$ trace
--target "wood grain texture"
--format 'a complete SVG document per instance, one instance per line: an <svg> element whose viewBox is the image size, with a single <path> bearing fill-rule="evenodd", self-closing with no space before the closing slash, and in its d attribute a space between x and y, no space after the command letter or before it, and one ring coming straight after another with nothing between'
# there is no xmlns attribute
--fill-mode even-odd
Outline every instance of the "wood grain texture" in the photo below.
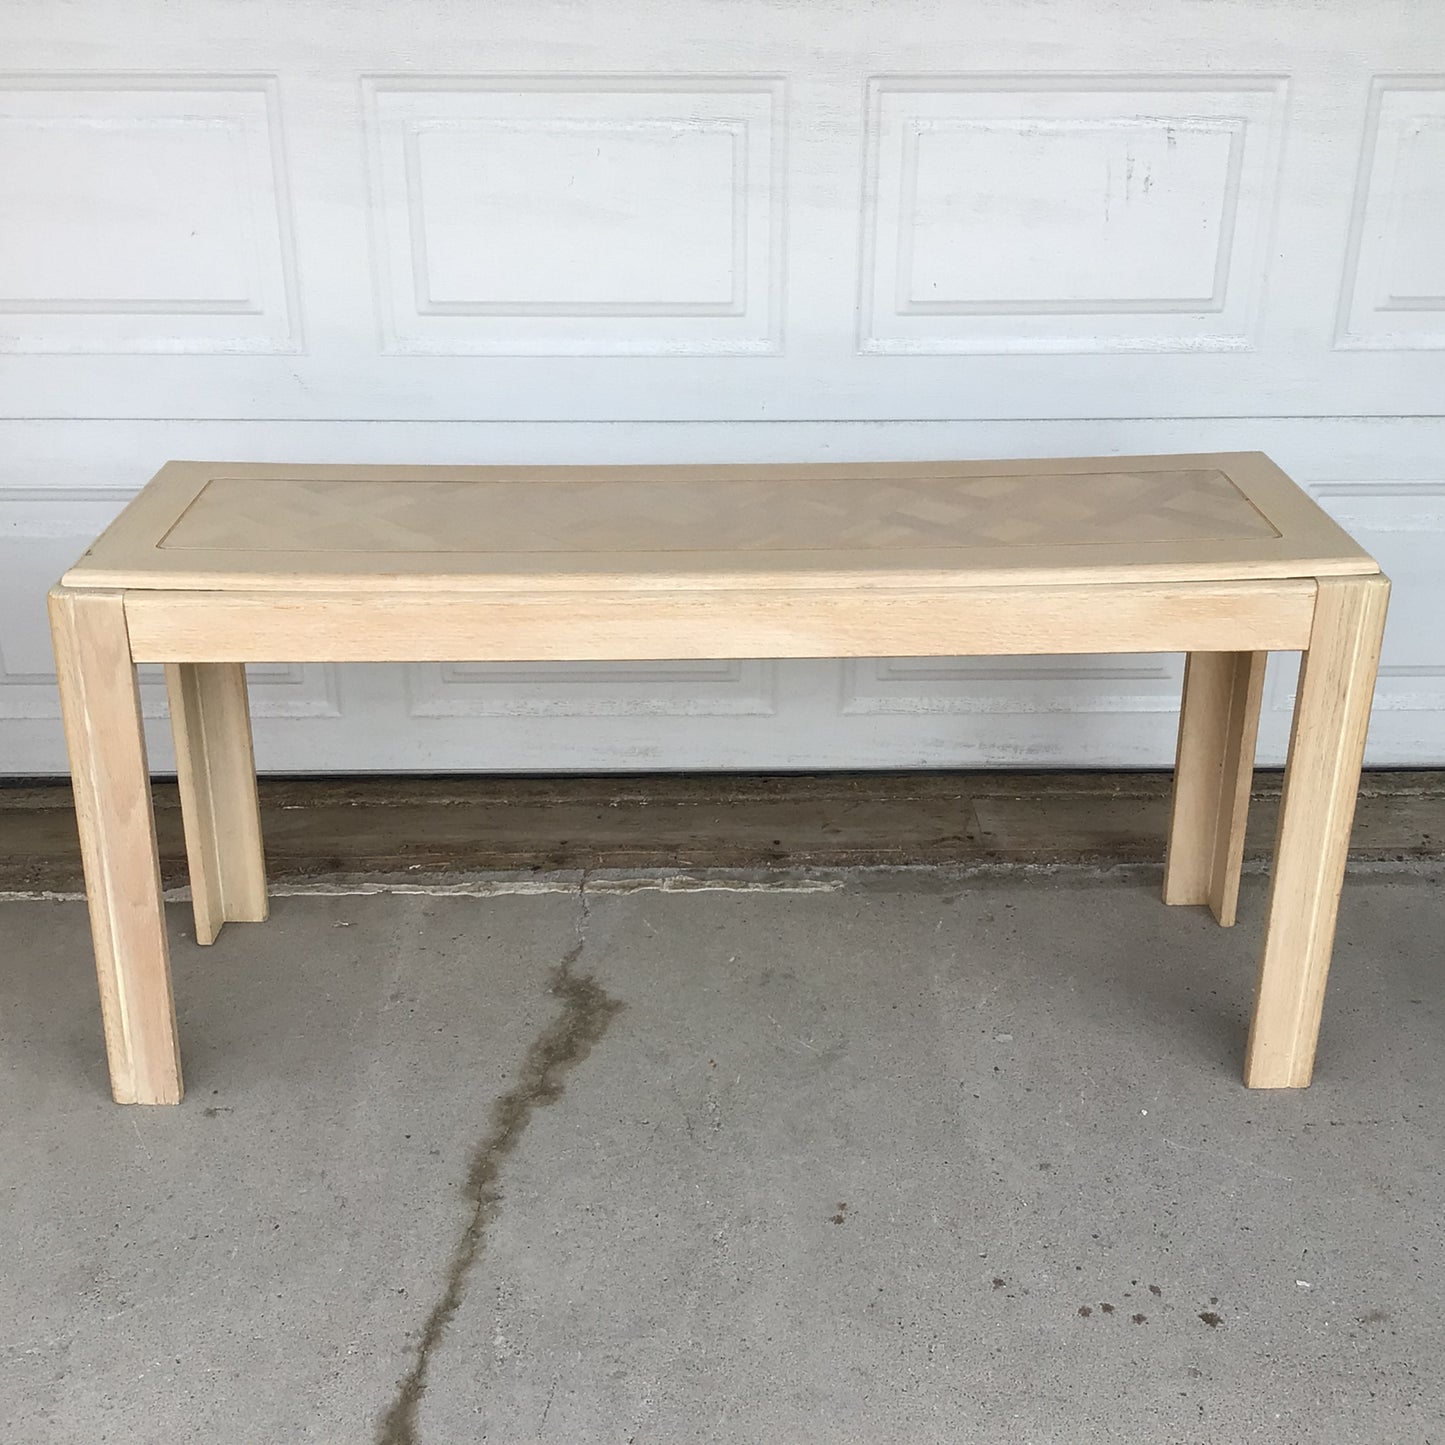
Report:
<svg viewBox="0 0 1445 1445"><path fill-rule="evenodd" d="M673 481L579 474L541 482L518 476L400 482L359 478L237 478L210 480L160 542L160 551L249 552L345 552L391 556L420 552L524 555L654 552L746 553L1048 547L1275 538L1275 529L1218 467L1061 474L1042 470L1026 478L992 475L892 477L881 467L874 474L784 479L700 476Z"/></svg>
<svg viewBox="0 0 1445 1445"><path fill-rule="evenodd" d="M400 595L302 593L286 597L268 593L134 591L126 594L127 620L137 661L566 661L758 657L933 656L1282 649L1303 647L1313 611L1314 583L1296 580L1213 584L821 591L521 594L481 598L464 594Z"/></svg>
<svg viewBox="0 0 1445 1445"><path fill-rule="evenodd" d="M1250 791L1267 652L1192 652L1186 663L1163 897L1167 904L1208 904L1221 926L1235 922Z"/></svg>
<svg viewBox="0 0 1445 1445"><path fill-rule="evenodd" d="M1232 653L1229 707L1224 726L1224 750L1208 902L1215 919L1222 926L1232 926L1236 919L1246 831L1268 653L1264 652Z"/></svg>
<svg viewBox="0 0 1445 1445"><path fill-rule="evenodd" d="M1017 461L658 467L378 467L174 462L167 465L64 577L67 586L226 590L469 591L771 589L868 585L955 587L1304 577L1375 572L1375 563L1301 489L1259 452Z"/></svg>
<svg viewBox="0 0 1445 1445"><path fill-rule="evenodd" d="M228 663L168 663L165 671L181 798L197 943L211 944L225 921L262 922L269 911L244 665Z"/></svg>
<svg viewBox="0 0 1445 1445"><path fill-rule="evenodd" d="M1307 646L1247 1081L1256 1086L1308 1081L1388 587L1372 560L1262 454L1193 457L755 468L342 468L169 464L68 576L92 586L122 577L125 592L102 591L108 669L122 656L134 714L133 661L168 663L201 939L209 940L226 917L265 916L243 664L249 661L561 661L1189 652L1192 656L1180 735L1180 767L1166 899L1209 902L1221 923L1233 922L1265 653ZM157 992L155 957L117 948L114 972ZM143 746L122 780L121 807L144 779ZM73 708L85 730L108 723L106 699L92 713L87 699ZM158 914L154 835L148 809L150 886ZM94 842L99 871L111 867L111 838ZM166 1081L155 1072L135 1092L163 1091Z"/></svg>
<svg viewBox="0 0 1445 1445"><path fill-rule="evenodd" d="M175 1104L181 1099L182 1083L147 761L134 668L129 650L121 595L55 590L49 594L49 608L85 875L113 1097L120 1103Z"/></svg>
<svg viewBox="0 0 1445 1445"><path fill-rule="evenodd" d="M1390 586L1388 580L1379 576L1359 579L1321 579L1310 645L1302 664L1287 766L1256 1003L1248 1044L1245 1077L1250 1088L1305 1087L1310 1083Z"/></svg>

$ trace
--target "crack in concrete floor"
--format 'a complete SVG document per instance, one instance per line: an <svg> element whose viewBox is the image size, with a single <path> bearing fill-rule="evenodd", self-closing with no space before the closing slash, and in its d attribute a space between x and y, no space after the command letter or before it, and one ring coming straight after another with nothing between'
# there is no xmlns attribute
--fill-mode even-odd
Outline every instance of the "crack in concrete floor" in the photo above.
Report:
<svg viewBox="0 0 1445 1445"><path fill-rule="evenodd" d="M566 1074L587 1057L624 1004L607 994L594 977L572 972L585 947L586 895L576 941L553 972L548 992L561 999L562 1010L530 1045L516 1084L493 1103L491 1126L473 1151L463 1191L472 1210L452 1253L441 1294L426 1319L410 1370L401 1378L376 1434L376 1445L418 1445L417 1416L428 1382L432 1358L464 1299L469 1276L484 1248L488 1229L497 1216L504 1196L498 1183L504 1161L518 1146L536 1110L554 1104L564 1095Z"/></svg>

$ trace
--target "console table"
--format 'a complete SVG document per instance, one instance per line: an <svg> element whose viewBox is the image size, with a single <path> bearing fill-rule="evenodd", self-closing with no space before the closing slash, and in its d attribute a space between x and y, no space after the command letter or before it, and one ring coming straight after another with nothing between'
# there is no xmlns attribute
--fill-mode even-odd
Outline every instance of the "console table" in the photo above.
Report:
<svg viewBox="0 0 1445 1445"><path fill-rule="evenodd" d="M224 921L262 921L267 904L244 666L257 661L535 661L1184 652L1187 656L1163 900L1208 905L1222 924L1233 923L1265 659L1271 649L1303 651L1245 1082L1252 1087L1304 1087L1311 1074L1389 589L1375 562L1273 463L1260 453L987 462L613 467L415 467L169 462L50 593L50 612L84 863L113 1096L119 1103L178 1103L183 1088L135 664L165 663L198 942L211 943Z"/></svg>

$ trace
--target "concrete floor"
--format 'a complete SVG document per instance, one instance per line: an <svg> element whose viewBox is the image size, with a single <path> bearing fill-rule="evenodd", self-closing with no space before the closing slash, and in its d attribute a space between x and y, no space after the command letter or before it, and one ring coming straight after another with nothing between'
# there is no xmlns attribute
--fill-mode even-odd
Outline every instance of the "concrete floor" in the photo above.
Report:
<svg viewBox="0 0 1445 1445"><path fill-rule="evenodd" d="M1249 878L1241 925L1219 931L1202 911L1162 908L1154 870L969 877L941 872L721 879L681 891L562 876L533 894L281 896L266 927L230 927L210 951L191 945L185 908L173 906L174 965L189 1095L180 1109L118 1109L107 1101L84 907L74 900L0 903L0 1360L0 1437L9 1445L175 1442L851 1442L1356 1442L1395 1445L1445 1441L1445 1307L1442 1303L1445 870L1415 865L1350 878L1316 1084L1305 1093L1249 1094L1237 1078L1264 894Z"/></svg>

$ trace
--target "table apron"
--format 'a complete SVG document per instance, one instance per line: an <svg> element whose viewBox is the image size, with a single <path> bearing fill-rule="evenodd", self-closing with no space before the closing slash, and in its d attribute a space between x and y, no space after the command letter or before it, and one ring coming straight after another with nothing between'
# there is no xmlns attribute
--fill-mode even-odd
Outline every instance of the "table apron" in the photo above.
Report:
<svg viewBox="0 0 1445 1445"><path fill-rule="evenodd" d="M531 593L204 591L127 590L123 602L135 662L564 661L682 659L1298 650L1308 646L1316 595L1312 578L1214 583L1152 583L946 589L756 589L634 590Z"/></svg>

